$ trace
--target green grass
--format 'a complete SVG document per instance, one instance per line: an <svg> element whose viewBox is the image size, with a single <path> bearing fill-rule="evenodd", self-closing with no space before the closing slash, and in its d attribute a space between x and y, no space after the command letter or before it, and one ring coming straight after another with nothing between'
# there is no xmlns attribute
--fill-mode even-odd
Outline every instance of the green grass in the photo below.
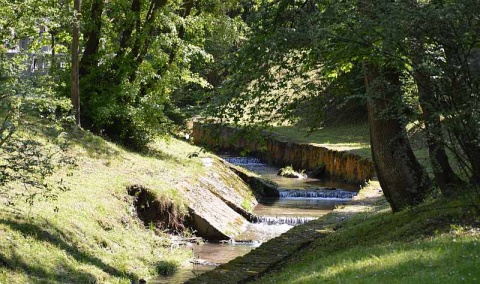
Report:
<svg viewBox="0 0 480 284"><path fill-rule="evenodd" d="M292 141L304 143L311 143L331 149L341 151L347 151L361 156L367 158L371 157L370 149L368 124L360 124L356 125L345 125L341 127L327 127L311 131L310 129L296 126L281 126L273 127L272 131L281 135Z"/></svg>
<svg viewBox="0 0 480 284"><path fill-rule="evenodd" d="M156 195L175 204L180 212L186 212L183 199L175 189L175 184L193 177L202 170L200 160L187 158L190 153L200 151L197 147L174 139L157 141L149 146L149 150L142 154L131 152L84 131L74 131L65 135L70 144L67 155L76 156L78 167L71 176L65 169L58 169L48 182L55 183L62 179L71 190L58 194L58 198L38 199L31 207L20 198L14 207L5 205L5 197L0 194L0 283L129 283L133 279L154 277L166 266L169 270L186 262L191 255L190 250L173 246L169 235L162 232L156 232L143 224L136 214L132 196L127 195L127 186L140 185L150 190ZM33 138L48 146L59 133L54 130L42 127L40 123L33 123L36 133ZM24 192L23 186L13 187L12 191Z"/></svg>
<svg viewBox="0 0 480 284"><path fill-rule="evenodd" d="M437 200L393 215L385 205L369 213L362 213L343 224L340 228L294 255L279 268L259 279L258 283L478 283L480 278L480 217L478 212L479 196L473 193L451 200ZM471 206L474 201L478 206Z"/></svg>
<svg viewBox="0 0 480 284"><path fill-rule="evenodd" d="M321 260L314 257L305 258L311 263L303 266L296 271L284 272L289 276L268 280L264 283L322 283L327 282L348 283L477 283L480 279L478 268L480 264L478 247L480 243L478 237L462 236L456 238L456 242L452 243L452 236L442 236L430 240L409 244L398 243L381 246L353 248L331 256L323 256ZM318 265L319 261L323 265Z"/></svg>
<svg viewBox="0 0 480 284"><path fill-rule="evenodd" d="M320 129L312 130L294 125L286 126L277 126L272 128L272 132L277 133L289 140L302 143L310 143L328 148L333 150L344 151L358 155L364 158L371 159L371 153L369 133L369 127L367 123L361 123L357 124L348 124L325 127ZM429 174L433 177L433 170L431 166L423 130L418 124L412 123L407 127L407 131L413 151L418 160L425 168ZM459 166L453 154L447 151L453 166L458 170Z"/></svg>

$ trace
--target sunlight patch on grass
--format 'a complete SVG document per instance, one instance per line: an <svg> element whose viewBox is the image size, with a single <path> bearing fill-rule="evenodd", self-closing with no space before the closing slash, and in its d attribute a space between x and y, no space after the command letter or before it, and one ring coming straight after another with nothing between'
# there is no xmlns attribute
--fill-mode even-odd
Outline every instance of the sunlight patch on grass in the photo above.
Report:
<svg viewBox="0 0 480 284"><path fill-rule="evenodd" d="M302 143L308 143L339 151L345 151L359 155L365 158L371 158L370 148L368 124L359 124L357 125L348 125L340 127L329 127L313 130L292 125L290 126L285 126L273 127L272 131L279 134L289 140Z"/></svg>
<svg viewBox="0 0 480 284"><path fill-rule="evenodd" d="M282 267L259 279L257 283L412 283L478 283L480 279L480 233L478 212L472 207L472 203L478 202L479 195L467 194L454 199L444 200L433 200L417 207L393 214L385 208L385 204L380 204L371 211L360 213L347 220L332 233L316 241L305 249L294 254ZM343 210L337 210L342 217Z"/></svg>
<svg viewBox="0 0 480 284"><path fill-rule="evenodd" d="M480 236L461 236L443 235L429 239L421 240L414 243L395 243L371 247L358 247L327 255L320 253L310 252L303 261L282 271L274 276L270 276L260 279L259 283L328 283L332 282L339 283L477 283L480 279L480 274L477 269L480 264Z"/></svg>
<svg viewBox="0 0 480 284"><path fill-rule="evenodd" d="M146 153L133 153L86 132L76 131L67 135L70 145L67 152L77 158L77 167L70 176L67 170L60 168L49 181L50 183L62 178L70 190L59 194L56 199L37 200L32 207L19 199L15 208L0 203L0 283L129 283L134 279L155 277L158 273L157 268L160 261L181 265L191 257L191 250L184 248L173 248L170 236L164 233L152 230L138 218L132 196L128 196L127 187L133 185L141 185L149 189L157 196L168 200L186 212L185 202L174 186L183 181L192 179L203 170L200 159L187 157L190 152L200 151L200 148L175 139L155 141ZM52 137L38 134L34 138L46 144L50 143Z"/></svg>

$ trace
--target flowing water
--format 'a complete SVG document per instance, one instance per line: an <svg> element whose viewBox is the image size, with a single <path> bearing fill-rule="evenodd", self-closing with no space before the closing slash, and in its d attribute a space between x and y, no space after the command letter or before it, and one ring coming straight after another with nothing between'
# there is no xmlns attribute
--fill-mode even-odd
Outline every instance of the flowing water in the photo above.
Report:
<svg viewBox="0 0 480 284"><path fill-rule="evenodd" d="M259 200L259 204L253 209L253 213L257 216L256 220L249 225L246 231L227 243L211 243L192 246L196 264L188 265L170 277L162 277L152 283L181 283L199 274L213 269L219 264L225 263L254 249L264 242L280 235L293 227L318 218L332 211L336 206L347 202L355 195L359 188L355 185L311 178L285 178L277 175L278 168L262 163L258 158L244 157L230 157L224 156L225 160L231 163L245 168L275 182L279 185L280 198L266 198Z"/></svg>
<svg viewBox="0 0 480 284"><path fill-rule="evenodd" d="M239 256L242 256L250 251L259 245L237 243L206 243L204 244L191 246L194 256L194 262L186 265L178 270L173 276L161 277L153 281L149 281L146 283L173 284L182 283L189 279L205 272L213 269L218 265L229 261Z"/></svg>

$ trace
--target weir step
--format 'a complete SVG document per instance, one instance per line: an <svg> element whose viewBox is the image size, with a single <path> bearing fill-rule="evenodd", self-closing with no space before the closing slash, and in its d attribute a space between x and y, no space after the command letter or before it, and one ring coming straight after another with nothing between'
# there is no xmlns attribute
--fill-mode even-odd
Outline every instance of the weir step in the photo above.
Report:
<svg viewBox="0 0 480 284"><path fill-rule="evenodd" d="M284 224L294 226L301 225L306 223L310 221L318 219L318 217L299 217L293 216L295 217L287 216L258 216L254 219L254 223L257 223L269 225L282 225Z"/></svg>
<svg viewBox="0 0 480 284"><path fill-rule="evenodd" d="M279 190L279 194L280 198L305 198L326 199L351 199L357 195L357 192L352 192L340 190L327 190L320 189L316 190Z"/></svg>
<svg viewBox="0 0 480 284"><path fill-rule="evenodd" d="M265 165L259 158L251 157L223 157L224 160L232 164L237 165Z"/></svg>

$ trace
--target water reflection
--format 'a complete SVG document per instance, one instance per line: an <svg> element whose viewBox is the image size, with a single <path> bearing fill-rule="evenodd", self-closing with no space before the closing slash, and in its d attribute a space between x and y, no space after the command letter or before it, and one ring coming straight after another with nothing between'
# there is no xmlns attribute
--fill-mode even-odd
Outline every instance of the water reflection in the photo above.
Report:
<svg viewBox="0 0 480 284"><path fill-rule="evenodd" d="M335 188L352 191L359 191L359 185L345 183L328 179L304 178L300 179L296 178L290 178L282 177L277 175L279 168L274 166L263 163L260 159L253 157L238 157L227 155L223 155L222 158L232 164L240 166L258 174L265 178L276 182L280 188L287 189L309 189L323 187Z"/></svg>
<svg viewBox="0 0 480 284"><path fill-rule="evenodd" d="M196 245L192 247L195 260L205 263L216 264L221 264L226 263L235 258L246 254L259 245L260 244L256 244L212 243L205 243L207 244ZM208 271L212 270L217 266L213 265L197 265L193 263L190 263L179 269L174 275L165 277L160 277L157 279L152 281L148 281L148 283L159 283L164 284L183 283L189 279Z"/></svg>
<svg viewBox="0 0 480 284"><path fill-rule="evenodd" d="M305 178L288 178L276 175L279 169L280 168L272 166L263 164L247 164L241 166L248 170L258 174L265 178L273 181L277 183L280 188L287 189L310 189L326 187L327 188L334 188L352 191L359 191L359 185L345 183L328 179L323 180L309 177Z"/></svg>

